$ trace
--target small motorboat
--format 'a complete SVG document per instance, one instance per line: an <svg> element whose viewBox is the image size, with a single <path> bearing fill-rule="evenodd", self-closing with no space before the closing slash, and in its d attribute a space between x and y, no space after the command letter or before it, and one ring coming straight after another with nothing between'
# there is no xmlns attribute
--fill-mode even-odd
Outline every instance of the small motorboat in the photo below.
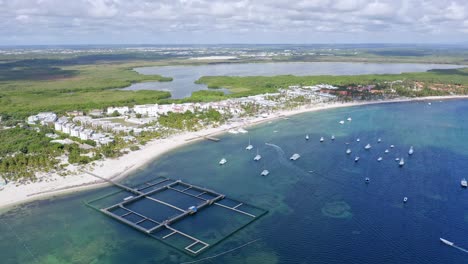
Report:
<svg viewBox="0 0 468 264"><path fill-rule="evenodd" d="M352 121L352 119L353 118L349 117L348 116L347 121Z"/></svg>
<svg viewBox="0 0 468 264"><path fill-rule="evenodd" d="M395 157L395 161L400 161L400 158L397 157L396 159Z"/></svg>
<svg viewBox="0 0 468 264"><path fill-rule="evenodd" d="M414 149L413 146L411 146L408 152L409 155L412 155L414 153Z"/></svg>
<svg viewBox="0 0 468 264"><path fill-rule="evenodd" d="M306 140L309 140L309 136L308 133L305 137Z"/></svg>
<svg viewBox="0 0 468 264"><path fill-rule="evenodd" d="M289 159L294 161L300 158L300 155L296 153L294 154L290 157L291 158Z"/></svg>
<svg viewBox="0 0 468 264"><path fill-rule="evenodd" d="M367 144L364 148L367 150L371 149L371 145L369 144Z"/></svg>
<svg viewBox="0 0 468 264"><path fill-rule="evenodd" d="M335 140L335 136L333 134L331 137L331 140Z"/></svg>
<svg viewBox="0 0 468 264"><path fill-rule="evenodd" d="M227 163L227 160L224 158L223 158L219 161L219 165L223 165Z"/></svg>
<svg viewBox="0 0 468 264"><path fill-rule="evenodd" d="M383 158L382 157L378 157L377 161L379 161L379 162L383 160Z"/></svg>
<svg viewBox="0 0 468 264"><path fill-rule="evenodd" d="M356 142L360 142L360 138L358 138L357 137Z"/></svg>
<svg viewBox="0 0 468 264"><path fill-rule="evenodd" d="M367 185L370 181L370 178L368 177L365 178L365 182Z"/></svg>
<svg viewBox="0 0 468 264"><path fill-rule="evenodd" d="M261 172L261 176L267 176L269 173L269 171L265 169L266 170L264 170Z"/></svg>
<svg viewBox="0 0 468 264"><path fill-rule="evenodd" d="M324 142L324 138L322 136L320 139L320 142Z"/></svg>
<svg viewBox="0 0 468 264"><path fill-rule="evenodd" d="M390 145L390 148L394 148L395 146L394 145Z"/></svg>
<svg viewBox="0 0 468 264"><path fill-rule="evenodd" d="M468 183L466 179L464 177L461 181L461 185L463 188L467 188L468 187Z"/></svg>
<svg viewBox="0 0 468 264"><path fill-rule="evenodd" d="M378 138L377 142L380 143L381 142L381 138Z"/></svg>
<svg viewBox="0 0 468 264"><path fill-rule="evenodd" d="M389 150L387 148L384 152L385 154L389 153Z"/></svg>
<svg viewBox="0 0 468 264"><path fill-rule="evenodd" d="M346 151L346 154L349 154L347 155L351 154L352 150L351 152L351 149L348 148Z"/></svg>
<svg viewBox="0 0 468 264"><path fill-rule="evenodd" d="M451 246L455 245L454 244L454 243L445 239L441 238L440 237L440 241L445 244Z"/></svg>
<svg viewBox="0 0 468 264"><path fill-rule="evenodd" d="M358 162L360 158L361 157L356 156L354 160L356 162Z"/></svg>
<svg viewBox="0 0 468 264"><path fill-rule="evenodd" d="M408 198L406 197L404 197L403 201L405 204L408 200Z"/></svg>
<svg viewBox="0 0 468 264"><path fill-rule="evenodd" d="M340 124L344 124L345 123L344 120L339 121Z"/></svg>

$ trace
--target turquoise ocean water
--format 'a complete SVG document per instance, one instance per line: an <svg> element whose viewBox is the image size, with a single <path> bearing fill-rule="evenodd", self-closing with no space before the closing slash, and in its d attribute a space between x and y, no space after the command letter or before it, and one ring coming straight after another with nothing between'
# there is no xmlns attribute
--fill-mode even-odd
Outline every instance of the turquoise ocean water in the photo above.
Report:
<svg viewBox="0 0 468 264"><path fill-rule="evenodd" d="M125 184L135 184L160 175L211 188L237 199L270 210L267 215L221 242L205 253L195 258L188 256L113 220L84 205L85 201L115 190L111 187L26 204L0 214L0 263L180 263L209 257L257 239L255 243L203 263L425 263L466 263L468 254L458 249L441 244L438 237L444 237L461 247L468 248L468 190L460 188L460 180L468 174L468 100L445 101L398 103L353 107L303 114L249 128L249 134L223 135L218 143L203 141L172 151L125 180ZM254 162L255 150L245 150L250 135L253 144L264 158L259 162ZM395 157L403 157L407 163L400 169ZM302 157L293 163L289 158L294 153L299 153ZM271 174L263 178L259 174L265 167ZM219 166L218 162L224 156L229 162L224 166ZM340 126L338 122L352 116L352 121ZM415 155L408 156L409 147L414 145ZM373 145L369 151L363 150L366 143ZM350 155L344 154L347 147L354 152ZM337 137L333 143L329 138L333 134ZM360 156L359 162L353 162L356 155ZM304 139L306 134L310 135L309 142ZM368 184L363 180L367 177L371 178ZM384 157L381 162L376 161L379 156ZM390 153L384 154L386 148L390 148ZM325 142L318 142L323 135ZM402 203L406 195L408 203Z"/></svg>

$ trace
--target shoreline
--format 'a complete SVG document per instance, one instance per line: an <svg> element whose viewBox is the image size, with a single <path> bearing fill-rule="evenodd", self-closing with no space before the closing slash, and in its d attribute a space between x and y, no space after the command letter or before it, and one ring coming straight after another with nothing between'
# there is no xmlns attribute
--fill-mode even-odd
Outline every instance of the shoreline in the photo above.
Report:
<svg viewBox="0 0 468 264"><path fill-rule="evenodd" d="M468 95L462 96L439 96L412 98L399 98L390 100L353 102L343 103L339 102L327 103L323 103L311 106L304 106L295 110L282 110L274 113L265 118L261 117L251 118L237 122L225 124L219 127L213 128L209 128L194 132L185 132L173 135L164 139L156 139L149 142L138 150L129 153L115 159L108 159L96 161L94 166L88 165L83 169L91 172L109 180L118 181L142 169L162 155L176 149L205 139L206 136L213 136L226 133L229 129L244 127L250 127L290 116L306 113L346 107L379 104L397 103L417 101L426 101L460 99L468 99ZM27 184L19 185L12 183L6 185L4 189L0 191L0 210L2 211L11 207L36 200L41 200L63 195L109 186L109 183L101 181L95 177L88 174L79 169L77 175L63 176L53 174L41 181Z"/></svg>

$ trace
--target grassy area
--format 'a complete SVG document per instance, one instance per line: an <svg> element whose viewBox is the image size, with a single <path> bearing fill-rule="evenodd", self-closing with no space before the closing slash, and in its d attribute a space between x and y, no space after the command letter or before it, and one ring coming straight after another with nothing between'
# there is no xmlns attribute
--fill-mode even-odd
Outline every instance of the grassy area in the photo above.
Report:
<svg viewBox="0 0 468 264"><path fill-rule="evenodd" d="M389 74L383 74L336 76L304 76L284 75L267 77L265 76L250 76L244 77L222 76L205 76L196 81L198 84L205 84L210 88L215 89L223 87L228 89L233 93L225 97L238 97L277 91L280 88L284 88L293 85L314 85L323 83L338 86L342 86L363 84L372 84L390 81L402 80L407 81L422 82L426 84L437 84L458 85L468 87L468 67L462 69L432 70L427 72L417 73ZM463 94L468 91L463 90Z"/></svg>
<svg viewBox="0 0 468 264"><path fill-rule="evenodd" d="M141 75L131 69L139 64L102 64L53 67L48 72L41 68L48 68L48 66L32 66L25 68L14 67L7 70L5 65L1 66L0 77L0 113L7 113L21 116L46 110L50 111L85 110L96 108L101 108L112 105L126 105L140 103L152 103L171 96L168 92L158 91L121 91L115 89L128 86L135 82L154 81L169 81L173 79L156 75Z"/></svg>

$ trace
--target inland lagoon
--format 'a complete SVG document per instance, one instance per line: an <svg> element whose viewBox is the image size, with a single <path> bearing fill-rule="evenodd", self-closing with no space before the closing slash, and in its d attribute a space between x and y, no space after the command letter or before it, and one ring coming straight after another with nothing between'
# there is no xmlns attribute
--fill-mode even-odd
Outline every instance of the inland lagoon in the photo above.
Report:
<svg viewBox="0 0 468 264"><path fill-rule="evenodd" d="M204 259L198 263L369 263L419 263L423 264L466 263L467 253L441 243L439 237L446 238L461 247L468 248L468 190L460 188L460 180L468 175L468 100L448 100L444 101L393 103L342 108L303 114L248 128L249 134L225 134L220 136L221 142L200 141L168 153L121 182L131 186L159 177L167 177L218 191L233 199L267 210L267 214L222 240L204 253L194 257L184 253L86 206L85 202L114 191L117 187L107 187L29 203L2 212L0 216L0 236L1 264L26 263L190 263ZM184 227L213 240L220 234L230 234L229 226L213 218L202 221L186 222ZM262 158L259 162L253 161L257 147ZM301 154L300 160L292 161L288 158L295 153ZM394 158L404 158L406 164L400 167ZM263 169L269 169L269 176L259 176ZM255 149L250 151L245 149L250 140ZM228 162L222 166L217 163L224 157ZM407 154L412 145L414 149L414 155ZM373 147L365 151L365 144L369 144ZM353 151L349 156L345 152L347 148ZM360 157L359 163L354 161L356 156Z"/></svg>
<svg viewBox="0 0 468 264"><path fill-rule="evenodd" d="M180 98L189 97L195 91L207 89L206 85L194 83L202 76L264 76L287 75L307 76L310 75L350 75L373 74L398 74L406 72L423 72L433 69L450 69L463 67L459 65L441 64L396 63L360 63L338 62L277 62L275 63L245 63L215 64L195 66L188 65L182 66L169 66L147 67L136 68L135 71L141 74L159 74L163 76L170 76L174 80L170 82L147 82L135 83L123 90L157 90L170 91L173 98ZM226 88L221 90L227 92Z"/></svg>

